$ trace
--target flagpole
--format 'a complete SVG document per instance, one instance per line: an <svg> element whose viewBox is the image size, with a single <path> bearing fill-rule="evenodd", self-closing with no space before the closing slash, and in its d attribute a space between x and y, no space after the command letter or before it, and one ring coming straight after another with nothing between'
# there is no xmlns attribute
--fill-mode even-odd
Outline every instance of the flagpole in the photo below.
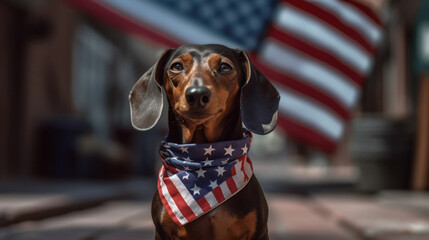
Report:
<svg viewBox="0 0 429 240"><path fill-rule="evenodd" d="M428 185L429 158L429 73L427 73L420 79L420 88L418 105L417 134L417 139L414 170L413 189L421 191L427 189Z"/></svg>

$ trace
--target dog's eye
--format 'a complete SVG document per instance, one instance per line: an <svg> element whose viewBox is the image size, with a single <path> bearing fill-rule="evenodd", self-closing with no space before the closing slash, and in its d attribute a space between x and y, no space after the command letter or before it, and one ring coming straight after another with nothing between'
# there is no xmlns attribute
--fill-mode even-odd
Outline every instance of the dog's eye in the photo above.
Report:
<svg viewBox="0 0 429 240"><path fill-rule="evenodd" d="M178 62L175 63L174 63L170 66L170 70L174 72L179 72L183 71L184 68L182 64Z"/></svg>
<svg viewBox="0 0 429 240"><path fill-rule="evenodd" d="M223 63L219 66L218 71L221 72L228 72L232 70L232 68L229 64L225 63Z"/></svg>

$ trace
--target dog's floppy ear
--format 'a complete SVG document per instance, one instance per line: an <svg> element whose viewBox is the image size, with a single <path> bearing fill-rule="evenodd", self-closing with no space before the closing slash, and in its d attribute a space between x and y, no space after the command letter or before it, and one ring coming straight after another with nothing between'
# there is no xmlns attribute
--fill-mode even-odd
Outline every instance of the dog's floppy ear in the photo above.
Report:
<svg viewBox="0 0 429 240"><path fill-rule="evenodd" d="M132 124L135 129L144 131L153 128L160 118L163 106L163 98L161 86L163 83L163 77L165 65L172 51L173 50L166 50L154 65L147 72L143 74L133 87L130 93L129 98Z"/></svg>
<svg viewBox="0 0 429 240"><path fill-rule="evenodd" d="M245 127L252 132L263 135L272 131L276 126L278 114L278 107L280 98L279 94L272 84L255 68L244 51L240 51L244 56L244 64L246 72L246 81L241 89L241 93L240 106L242 119Z"/></svg>

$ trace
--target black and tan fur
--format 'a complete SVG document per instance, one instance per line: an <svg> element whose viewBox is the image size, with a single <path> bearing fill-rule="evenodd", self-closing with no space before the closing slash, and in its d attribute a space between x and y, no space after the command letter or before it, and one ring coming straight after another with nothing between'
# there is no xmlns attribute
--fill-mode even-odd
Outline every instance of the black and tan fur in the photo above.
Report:
<svg viewBox="0 0 429 240"><path fill-rule="evenodd" d="M169 115L169 133L166 141L178 143L198 143L213 142L238 139L242 137L243 126L254 133L261 134L266 134L273 130L276 124L279 95L272 85L251 63L246 53L219 45L185 45L178 48L165 51L154 66L145 73L134 86L130 94L130 101L133 126L140 130L146 130L152 128L160 117L163 103L163 88L168 99ZM179 226L174 223L164 208L156 191L152 204L152 216L156 229L156 239L196 239L200 240L253 239L268 239L267 221L268 211L266 200L257 179L254 175L245 188L221 205L199 218L183 226Z"/></svg>

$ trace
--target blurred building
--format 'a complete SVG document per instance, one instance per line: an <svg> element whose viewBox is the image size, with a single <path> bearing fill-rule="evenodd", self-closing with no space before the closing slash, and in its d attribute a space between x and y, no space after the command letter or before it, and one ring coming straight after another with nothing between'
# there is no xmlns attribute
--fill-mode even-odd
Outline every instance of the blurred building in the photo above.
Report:
<svg viewBox="0 0 429 240"><path fill-rule="evenodd" d="M0 178L40 176L75 177L110 177L126 175L132 175L134 171L152 173L155 169L148 169L136 158L153 160L151 156L144 156L148 150L135 144L142 143L141 137L131 129L129 117L128 94L134 83L154 60L157 51L100 23L96 20L79 12L61 1L40 0L36 1L0 1L1 83L0 92L2 109L0 129ZM136 171L135 164L141 168Z"/></svg>
<svg viewBox="0 0 429 240"><path fill-rule="evenodd" d="M144 36L137 38L123 33L93 16L70 6L65 1L47 0L2 0L0 4L0 104L2 112L0 116L0 178L44 176L49 177L118 177L136 174L153 174L156 144L166 129L162 127L144 134L133 131L129 122L128 93L135 81L154 61L160 49L144 42ZM361 103L355 115L356 119L348 129L345 140L335 154L329 157L332 164L343 165L357 164L356 158L370 159L374 162L381 162L398 157L398 164L394 170L382 167L386 171L403 173L408 185L414 178L415 187L421 189L427 188L428 172L427 133L421 134L427 125L421 122L421 114L429 110L419 109L422 103L419 99L422 75L413 70L414 56L418 18L424 1L388 0L369 1L380 13L385 23L385 36L378 52L373 73L367 81L362 92ZM368 170L368 166L363 166L363 171Z"/></svg>

